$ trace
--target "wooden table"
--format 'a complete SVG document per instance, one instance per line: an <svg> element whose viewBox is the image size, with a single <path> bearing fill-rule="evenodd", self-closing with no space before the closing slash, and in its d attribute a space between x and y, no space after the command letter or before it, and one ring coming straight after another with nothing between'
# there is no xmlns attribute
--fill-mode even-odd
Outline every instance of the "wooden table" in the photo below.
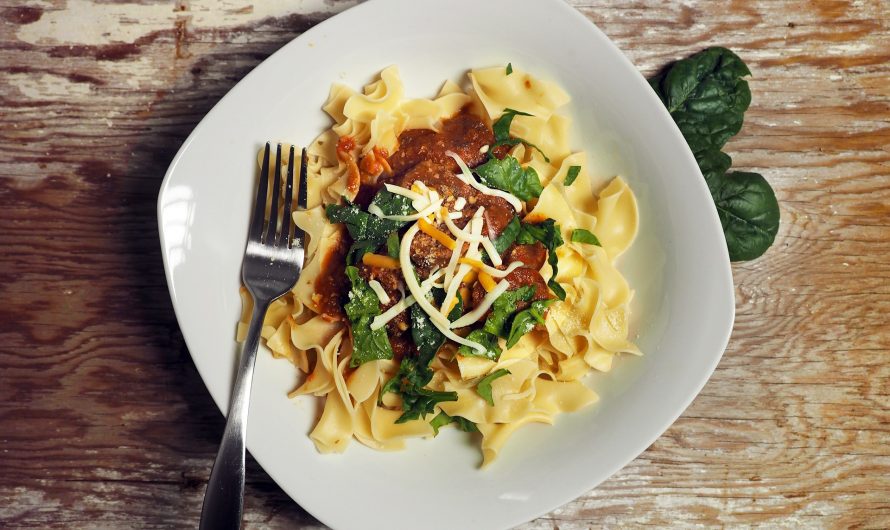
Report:
<svg viewBox="0 0 890 530"><path fill-rule="evenodd" d="M164 171L186 135L229 88L264 58L311 26L353 3L315 0L293 5L245 0L117 3L82 0L30 2L0 0L0 139L0 527L194 527L223 422L195 370L174 319L161 266L154 204ZM686 413L647 451L601 486L522 529L628 526L753 525L890 528L890 28L890 7L883 0L685 2L576 0L577 7L615 41L645 74L711 44L729 46L751 66L753 101L742 133L727 146L738 168L762 172L775 187L782 207L782 224L775 246L760 260L734 265L738 315L731 343L713 377ZM252 461L248 473L246 520L248 528L321 528Z"/></svg>

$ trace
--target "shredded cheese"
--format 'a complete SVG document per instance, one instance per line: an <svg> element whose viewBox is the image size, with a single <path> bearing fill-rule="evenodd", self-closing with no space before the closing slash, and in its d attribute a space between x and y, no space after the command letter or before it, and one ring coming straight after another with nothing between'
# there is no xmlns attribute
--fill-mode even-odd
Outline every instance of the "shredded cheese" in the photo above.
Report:
<svg viewBox="0 0 890 530"><path fill-rule="evenodd" d="M483 239L487 239L485 236L472 234L466 230L459 228L448 216L444 216L443 220L446 226L455 237L471 242L482 243Z"/></svg>
<svg viewBox="0 0 890 530"><path fill-rule="evenodd" d="M389 183L385 183L385 188L392 193L403 196L413 200L417 200L424 199L424 196L418 193L400 186L394 185Z"/></svg>
<svg viewBox="0 0 890 530"><path fill-rule="evenodd" d="M414 297L417 304L428 316L432 324L449 339L457 343L471 347L483 355L486 351L485 347L476 342L465 339L451 331L448 319L433 307L422 291L415 276L410 260L410 250L413 239L420 229L419 222L412 225L404 235L401 242L399 259L407 287Z"/></svg>
<svg viewBox="0 0 890 530"><path fill-rule="evenodd" d="M463 197L458 197L455 202L454 205L454 209L458 211L461 211L465 206L467 202L465 198Z"/></svg>
<svg viewBox="0 0 890 530"><path fill-rule="evenodd" d="M447 248L453 250L456 246L456 241L421 217L418 222L419 229L440 243Z"/></svg>
<svg viewBox="0 0 890 530"><path fill-rule="evenodd" d="M503 262L497 250L491 240L485 235L481 243L493 265L496 267L501 266Z"/></svg>
<svg viewBox="0 0 890 530"><path fill-rule="evenodd" d="M495 300L508 290L510 285L507 280L501 280L493 290L487 293L485 297L478 306L450 324L451 329L463 327L476 323L481 317L485 315Z"/></svg>
<svg viewBox="0 0 890 530"><path fill-rule="evenodd" d="M523 263L519 261L514 261L504 270L494 268L477 259L463 257L458 260L461 263L466 264L488 274L493 277L502 278L506 276L517 268L521 267Z"/></svg>
<svg viewBox="0 0 890 530"><path fill-rule="evenodd" d="M395 304L386 311L373 319L370 325L371 331L383 328L386 324L415 303L415 299L411 294Z"/></svg>
<svg viewBox="0 0 890 530"><path fill-rule="evenodd" d="M438 208L441 207L442 201L441 199L437 201L430 203L426 207L414 214L406 215L385 215L381 208L375 204L368 205L368 213L384 219L389 219L399 221L415 221L426 217L435 213Z"/></svg>
<svg viewBox="0 0 890 530"><path fill-rule="evenodd" d="M496 288L497 284L490 275L484 272L478 272L478 280L480 284L484 288L486 292L490 292Z"/></svg>
<svg viewBox="0 0 890 530"><path fill-rule="evenodd" d="M385 291L380 283L376 280L371 279L368 283L369 287L373 290L382 304L386 304L390 302L390 297Z"/></svg>
<svg viewBox="0 0 890 530"><path fill-rule="evenodd" d="M461 169L462 174L456 175L462 180L485 195L496 196L504 199L512 205L516 211L521 211L522 207L521 201L513 195L503 191L490 188L478 182L464 161L457 154L450 151L446 151L447 155L453 158Z"/></svg>
<svg viewBox="0 0 890 530"><path fill-rule="evenodd" d="M395 270L400 268L399 261L387 256L371 253L365 253L362 258L363 264L370 266Z"/></svg>

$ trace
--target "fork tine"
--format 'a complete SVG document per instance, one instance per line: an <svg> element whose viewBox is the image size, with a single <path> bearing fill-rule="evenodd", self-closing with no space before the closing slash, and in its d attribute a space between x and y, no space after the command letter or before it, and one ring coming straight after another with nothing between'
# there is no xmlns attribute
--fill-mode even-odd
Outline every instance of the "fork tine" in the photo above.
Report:
<svg viewBox="0 0 890 530"><path fill-rule="evenodd" d="M273 178L272 193L270 206L269 223L267 232L264 240L267 245L274 245L275 241L275 235L278 229L279 219L278 210L279 198L281 183L281 146L280 142L277 146L275 168Z"/></svg>
<svg viewBox="0 0 890 530"><path fill-rule="evenodd" d="M286 184L284 198L284 203L282 225L278 239L276 242L276 246L288 247L289 243L291 228L293 224L292 216L294 196L293 192L294 184L294 166L295 162L294 158L295 152L295 147L291 145L289 151Z"/></svg>
<svg viewBox="0 0 890 530"><path fill-rule="evenodd" d="M308 155L305 147L301 152L301 159L297 198L297 208L301 210L306 209L307 205L307 192L308 190L307 175ZM294 235L291 247L296 248L305 248L305 232L294 224Z"/></svg>
<svg viewBox="0 0 890 530"><path fill-rule="evenodd" d="M247 238L251 241L260 242L262 235L265 214L268 182L268 174L271 150L270 142L267 142L265 146L263 161L261 168L253 214Z"/></svg>

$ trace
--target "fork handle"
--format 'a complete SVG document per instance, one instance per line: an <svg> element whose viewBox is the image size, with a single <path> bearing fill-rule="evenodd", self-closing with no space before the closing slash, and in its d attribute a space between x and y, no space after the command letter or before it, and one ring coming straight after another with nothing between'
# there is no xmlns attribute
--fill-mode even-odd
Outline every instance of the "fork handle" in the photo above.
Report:
<svg viewBox="0 0 890 530"><path fill-rule="evenodd" d="M230 401L225 429L214 465L211 472L203 504L200 525L200 530L239 529L242 521L245 475L245 452L247 417L251 387L262 325L269 302L255 301L247 336L243 348L239 367Z"/></svg>

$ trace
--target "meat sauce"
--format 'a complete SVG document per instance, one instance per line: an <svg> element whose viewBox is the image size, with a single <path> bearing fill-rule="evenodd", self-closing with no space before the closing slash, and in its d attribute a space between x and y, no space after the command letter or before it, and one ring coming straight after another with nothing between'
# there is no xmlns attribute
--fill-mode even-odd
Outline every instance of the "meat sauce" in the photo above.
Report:
<svg viewBox="0 0 890 530"><path fill-rule="evenodd" d="M381 157L388 168L374 181L362 178L355 202L365 208L385 182L409 188L418 180L438 192L444 200L444 206L452 210L456 198L463 197L466 201L462 217L453 221L463 229L479 208L483 206L483 233L494 240L515 216L514 208L504 199L480 193L455 175L459 168L447 152L456 152L471 168L483 163L488 157L483 148L494 143L493 131L483 121L465 109L444 122L439 132L425 129L405 130L398 138L399 147L390 158ZM345 275L345 255L352 241L347 236L323 261L322 272L317 279L315 300L321 313L330 318L344 318L342 306L350 284ZM520 260L525 266L512 271L506 278L513 289L528 285L535 286L534 300L551 298L549 291L538 271L546 260L547 251L539 242L532 245L513 245L507 250L505 264ZM447 266L452 251L421 231L413 239L411 248L412 260L420 277L425 278L435 269ZM392 300L380 308L383 312L402 298L399 287L403 282L401 271L368 266L363 264L358 267L361 275L366 281L377 279ZM412 339L406 310L387 324L387 333L397 358L417 351ZM486 293L477 282L470 293L473 304L478 304ZM507 152L496 152L501 159ZM522 302L520 309L527 307L528 302ZM440 225L440 229L447 233L447 227Z"/></svg>

